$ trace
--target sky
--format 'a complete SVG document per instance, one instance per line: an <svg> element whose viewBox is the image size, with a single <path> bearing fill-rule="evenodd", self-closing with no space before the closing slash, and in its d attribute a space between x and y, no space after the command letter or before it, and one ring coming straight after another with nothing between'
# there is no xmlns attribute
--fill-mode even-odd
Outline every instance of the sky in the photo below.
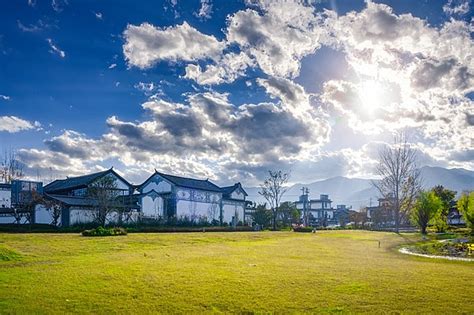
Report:
<svg viewBox="0 0 474 315"><path fill-rule="evenodd" d="M45 180L103 170L112 167L133 183L140 183L155 169L173 174L211 179L220 184L239 182L256 186L270 170L291 171L291 182L305 183L336 176L372 178L380 148L391 143L395 133L406 133L412 147L418 151L419 164L474 170L474 33L473 4L470 0L322 1L266 1L182 0L146 1L0 0L0 150L16 150L18 159L24 164L27 175Z"/></svg>

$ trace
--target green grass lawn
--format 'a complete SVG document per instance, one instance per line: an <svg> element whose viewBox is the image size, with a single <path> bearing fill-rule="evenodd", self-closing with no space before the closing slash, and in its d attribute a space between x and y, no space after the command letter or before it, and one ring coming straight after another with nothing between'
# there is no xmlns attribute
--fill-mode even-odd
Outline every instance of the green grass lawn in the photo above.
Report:
<svg viewBox="0 0 474 315"><path fill-rule="evenodd" d="M396 247L419 239L415 235L357 231L327 231L314 234L286 232L233 233L131 234L127 236L99 238L88 238L70 234L0 234L0 313L62 313L66 312L95 313L217 312L340 313L376 313L391 312L414 313L474 313L474 263L427 259L399 254Z"/></svg>

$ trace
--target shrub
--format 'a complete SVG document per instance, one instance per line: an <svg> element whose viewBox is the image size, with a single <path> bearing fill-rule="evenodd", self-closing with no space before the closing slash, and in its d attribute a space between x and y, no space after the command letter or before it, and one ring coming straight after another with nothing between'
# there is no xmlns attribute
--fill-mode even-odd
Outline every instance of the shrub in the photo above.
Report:
<svg viewBox="0 0 474 315"><path fill-rule="evenodd" d="M313 232L314 229L311 227L297 227L293 228L293 231L296 232L310 233Z"/></svg>
<svg viewBox="0 0 474 315"><path fill-rule="evenodd" d="M127 235L127 230L123 228L116 228L118 227L111 228L97 227L99 228L89 230L85 230L82 232L82 236L93 237L110 236L114 236Z"/></svg>

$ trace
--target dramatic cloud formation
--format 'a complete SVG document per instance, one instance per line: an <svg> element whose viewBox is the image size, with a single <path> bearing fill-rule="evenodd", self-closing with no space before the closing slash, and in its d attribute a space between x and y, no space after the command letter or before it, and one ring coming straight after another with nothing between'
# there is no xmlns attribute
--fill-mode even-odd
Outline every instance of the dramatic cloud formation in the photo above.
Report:
<svg viewBox="0 0 474 315"><path fill-rule="evenodd" d="M158 167L162 170L222 180L236 179L256 183L269 168L293 169L297 181L340 175L368 177L373 170L378 150L390 141L394 132L405 131L411 136L412 146L418 150L421 163L474 169L474 106L471 95L474 91L473 25L453 17L436 27L411 14L395 14L390 6L367 1L363 10L340 15L330 10L322 11L310 3L283 1L248 1L246 8L228 15L222 36L205 34L186 22L166 27L158 27L148 23L127 26L123 32L123 55L131 71L136 67L146 75L160 62L174 63L178 78L195 89L171 98L156 78L140 79L131 84L148 98L142 105L144 115L139 120L125 119L112 114L106 120L107 132L95 138L70 130L45 141L46 150L21 150L21 157L41 169L54 164L58 172L100 169L106 160L120 164L129 176L139 176L140 170ZM341 77L328 77L316 88L317 83L303 73L302 65L306 57L313 57L324 48L341 54L347 69ZM468 10L470 1L450 1L442 8L448 15L462 15ZM227 87L233 83L249 89L248 99L236 98ZM210 19L213 6L210 1L203 0L197 16L203 20ZM64 57L64 53L48 39L52 51ZM253 98L254 93L260 93L258 98Z"/></svg>

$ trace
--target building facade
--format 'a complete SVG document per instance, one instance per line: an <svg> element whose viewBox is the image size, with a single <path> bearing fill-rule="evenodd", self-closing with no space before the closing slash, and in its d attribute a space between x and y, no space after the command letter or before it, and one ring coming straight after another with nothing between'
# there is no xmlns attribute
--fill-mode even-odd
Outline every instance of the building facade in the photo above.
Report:
<svg viewBox="0 0 474 315"><path fill-rule="evenodd" d="M108 206L117 210L108 212L105 219L106 223L120 222L118 221L129 223L137 220L139 208L137 202L133 197L134 187L111 168L111 169L104 171L77 177L67 177L69 178L54 181L44 187L44 198L50 203L57 205L61 208L60 220L57 222L62 226L66 226L90 223L97 219L97 209L104 206L99 199L101 197L94 197L90 191L103 189L102 190L107 192ZM46 224L51 224L53 217L51 210L46 207L41 205L36 208L35 223Z"/></svg>
<svg viewBox="0 0 474 315"><path fill-rule="evenodd" d="M141 213L144 218L170 220L168 219L185 220L195 222L199 221L203 222L236 225L245 223L244 213L247 194L239 182L232 186L220 187L208 180L203 180L176 176L155 171L144 183L138 186L138 190L141 209Z"/></svg>
<svg viewBox="0 0 474 315"><path fill-rule="evenodd" d="M308 194L302 194L299 199L295 204L298 210L300 210L302 214L302 219L305 225L310 226L320 226L337 225L337 219L335 215L336 210L332 206L332 201L327 194L321 194L319 199L309 199Z"/></svg>
<svg viewBox="0 0 474 315"><path fill-rule="evenodd" d="M112 169L77 177L70 177L53 181L43 188L42 183L25 181L14 181L10 184L0 184L0 223L25 223L54 224L65 227L73 225L87 224L98 220L99 209L107 208L105 220L105 224L118 223L130 223L142 220L164 220L171 225L178 220L184 220L190 223L209 223L234 226L246 223L245 212L247 194L240 183L224 187L220 187L208 180L194 179L166 174L155 171L142 185L132 185ZM40 196L34 200L35 193Z"/></svg>

